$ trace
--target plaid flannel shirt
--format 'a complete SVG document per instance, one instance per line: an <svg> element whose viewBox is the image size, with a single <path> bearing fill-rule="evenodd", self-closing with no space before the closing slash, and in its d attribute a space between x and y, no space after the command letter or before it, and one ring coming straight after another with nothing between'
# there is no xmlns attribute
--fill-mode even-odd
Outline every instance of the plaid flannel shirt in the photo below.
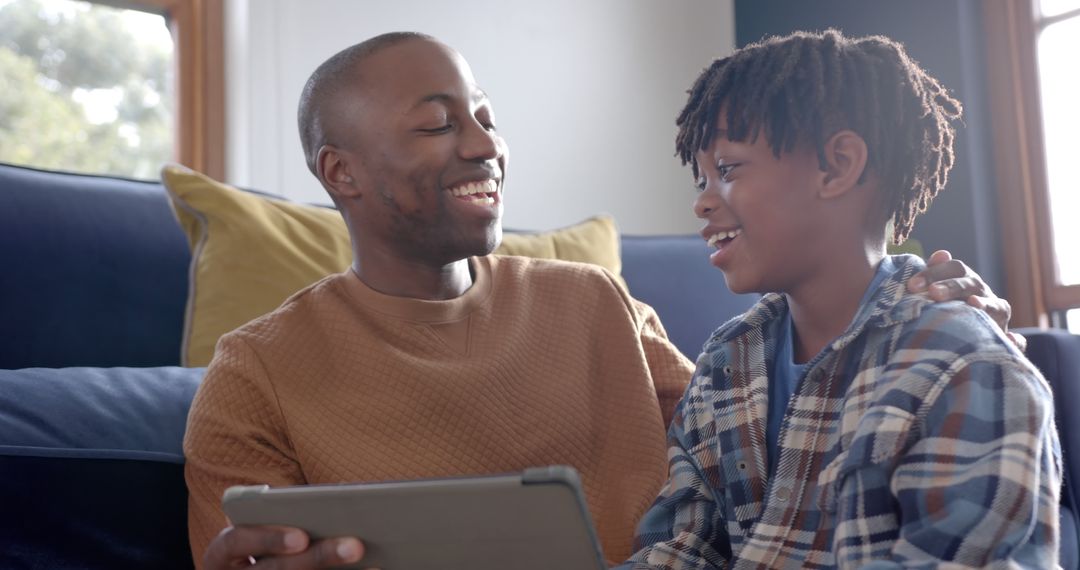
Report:
<svg viewBox="0 0 1080 570"><path fill-rule="evenodd" d="M895 256L896 269L859 310L850 328L811 361L789 405L779 436L779 462L772 478L767 475L765 434L769 370L787 307L784 295L768 294L752 310L720 327L707 344L669 430L669 480L638 527L634 555L624 568L705 568L1055 568L1058 560L1058 505L1062 472L1050 390L1042 375L997 329L984 313L959 302L933 304L923 295L907 294L903 283L924 265L917 257Z"/></svg>

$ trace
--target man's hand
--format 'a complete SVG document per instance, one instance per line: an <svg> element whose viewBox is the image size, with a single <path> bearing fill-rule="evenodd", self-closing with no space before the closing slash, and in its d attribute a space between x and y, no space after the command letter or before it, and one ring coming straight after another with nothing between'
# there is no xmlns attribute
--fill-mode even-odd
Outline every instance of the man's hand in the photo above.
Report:
<svg viewBox="0 0 1080 570"><path fill-rule="evenodd" d="M327 539L311 543L306 533L296 528L272 526L230 526L222 531L210 544L204 556L204 567L209 570L249 567L272 570L291 570L327 568L359 561L364 552L363 544L357 538L345 538Z"/></svg>
<svg viewBox="0 0 1080 570"><path fill-rule="evenodd" d="M1027 342L1024 336L1008 331L1008 322L1011 316L1011 306L1007 300L996 296L980 276L959 260L953 259L948 251L938 249L927 260L927 269L914 275L907 283L907 287L910 292L919 292L928 291L929 297L935 301L962 300L972 306L985 312L1021 351L1025 350Z"/></svg>

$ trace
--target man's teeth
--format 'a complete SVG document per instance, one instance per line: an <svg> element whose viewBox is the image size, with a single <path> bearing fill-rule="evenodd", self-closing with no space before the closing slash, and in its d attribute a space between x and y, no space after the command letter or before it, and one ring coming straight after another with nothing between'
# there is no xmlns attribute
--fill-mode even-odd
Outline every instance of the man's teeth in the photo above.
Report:
<svg viewBox="0 0 1080 570"><path fill-rule="evenodd" d="M469 182L469 184L450 189L450 193L462 198L478 203L490 205L495 203L495 199L486 194L494 194L499 191L498 186L494 180L483 180L485 181Z"/></svg>
<svg viewBox="0 0 1080 570"><path fill-rule="evenodd" d="M711 236L707 241L708 247L715 247L721 241L727 239L733 239L742 233L741 228L724 232L720 232Z"/></svg>

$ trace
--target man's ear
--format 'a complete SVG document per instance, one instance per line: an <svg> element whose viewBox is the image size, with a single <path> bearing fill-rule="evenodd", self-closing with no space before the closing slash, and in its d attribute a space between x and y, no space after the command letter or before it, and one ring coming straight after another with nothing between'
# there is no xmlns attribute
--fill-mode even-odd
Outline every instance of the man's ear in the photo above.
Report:
<svg viewBox="0 0 1080 570"><path fill-rule="evenodd" d="M351 163L356 158L349 153L332 145L324 145L319 149L316 161L316 167L319 180L333 196L347 199L360 197L362 193L353 172L354 167Z"/></svg>
<svg viewBox="0 0 1080 570"><path fill-rule="evenodd" d="M837 132L829 137L823 147L826 167L822 185L819 195L823 198L833 198L841 196L859 184L867 165L868 157L868 150L865 140L859 135L853 131L845 129Z"/></svg>

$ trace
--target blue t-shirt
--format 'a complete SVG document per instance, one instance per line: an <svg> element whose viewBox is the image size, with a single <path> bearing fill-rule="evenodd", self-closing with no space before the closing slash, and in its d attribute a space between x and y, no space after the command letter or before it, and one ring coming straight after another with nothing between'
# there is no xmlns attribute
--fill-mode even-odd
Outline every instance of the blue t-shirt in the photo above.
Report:
<svg viewBox="0 0 1080 570"><path fill-rule="evenodd" d="M776 360L772 363L768 394L768 411L766 431L766 438L768 465L768 471L770 475L774 473L778 460L778 451L780 431L791 398L802 379L806 370L807 363L799 364L795 363L793 349L795 340L790 308L784 317L783 329L778 339L778 344L774 353ZM872 294L888 276L895 272L895 267L887 255L879 264L872 280L859 303L860 308L869 300Z"/></svg>

